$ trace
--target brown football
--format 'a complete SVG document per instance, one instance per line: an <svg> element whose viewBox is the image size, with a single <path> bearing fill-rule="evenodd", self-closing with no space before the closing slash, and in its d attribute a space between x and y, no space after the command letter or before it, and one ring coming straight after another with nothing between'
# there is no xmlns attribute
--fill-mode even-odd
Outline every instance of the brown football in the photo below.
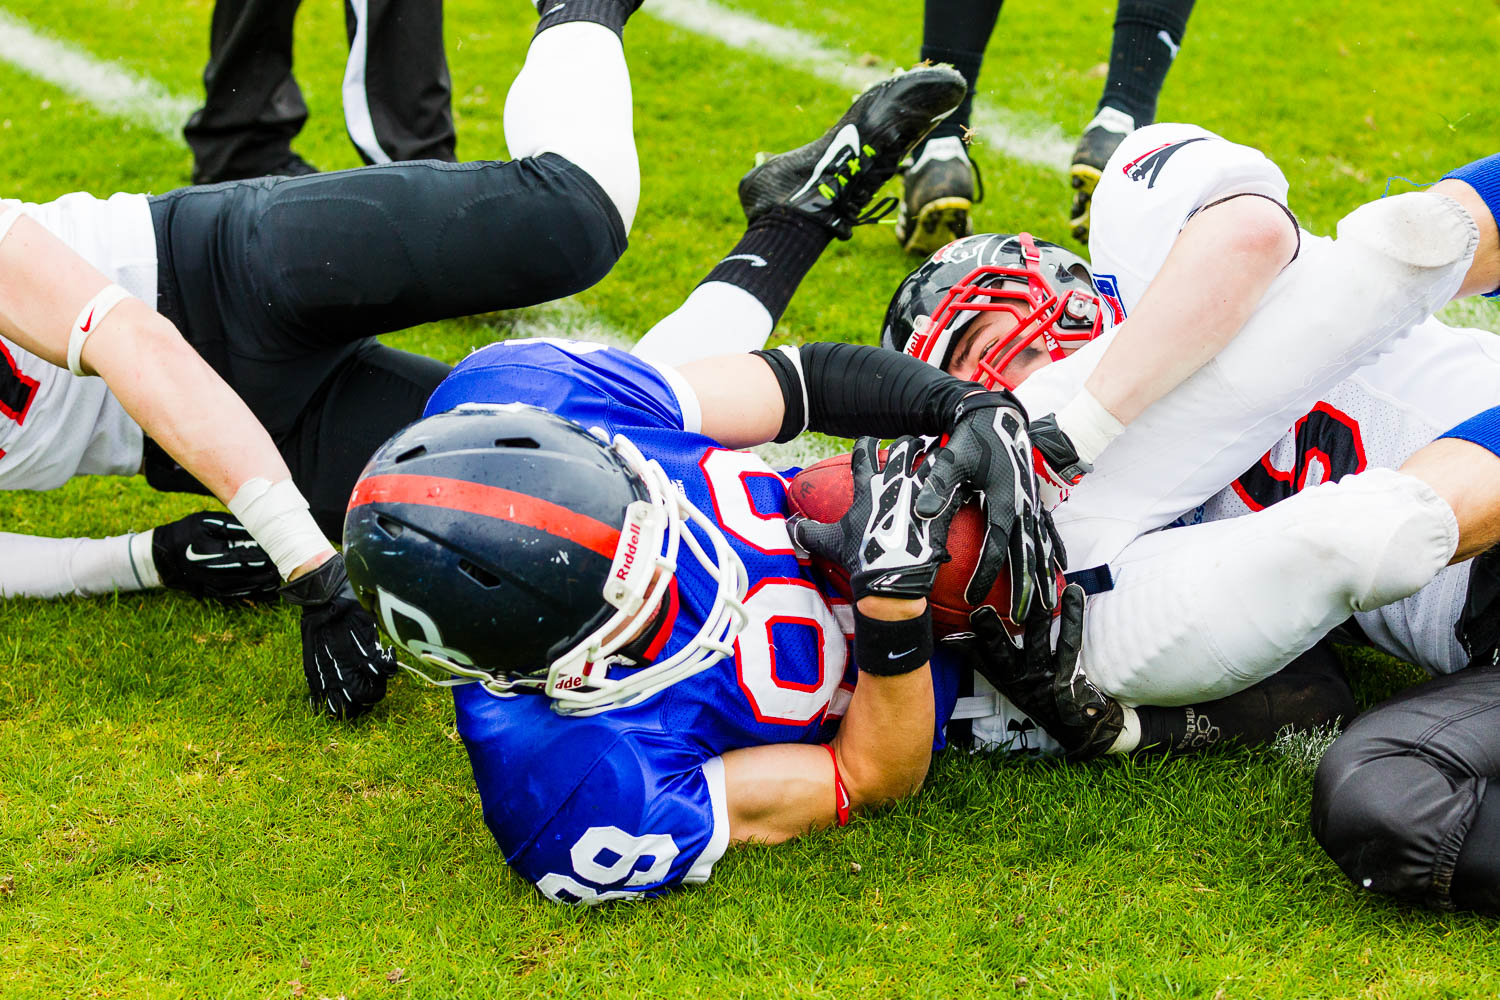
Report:
<svg viewBox="0 0 1500 1000"><path fill-rule="evenodd" d="M932 608L934 627L939 636L967 629L969 613L975 608L964 599L966 587L974 571L984 539L985 521L982 509L977 501L970 501L953 516L946 545L952 558L940 567L929 601ZM788 484L787 493L791 510L816 521L830 523L842 517L852 502L851 454L845 453L821 461L802 470ZM1002 572L983 603L993 607L1014 633L1019 631L1008 619L1010 589L1008 573ZM815 555L813 565L819 572L832 581L846 597L849 593L848 574L844 568Z"/></svg>

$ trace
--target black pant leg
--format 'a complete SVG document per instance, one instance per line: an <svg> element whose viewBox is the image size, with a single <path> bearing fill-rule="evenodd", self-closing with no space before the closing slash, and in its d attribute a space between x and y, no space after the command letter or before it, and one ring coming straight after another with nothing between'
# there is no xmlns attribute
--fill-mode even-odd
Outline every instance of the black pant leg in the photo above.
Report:
<svg viewBox="0 0 1500 1000"><path fill-rule="evenodd" d="M257 350L270 361L300 356L376 334L448 318L536 304L575 293L602 279L626 247L624 225L608 196L588 174L560 156L552 154L509 162L488 161L453 165L429 161L387 164L322 175L268 181L231 263L243 274L237 284L257 292L253 306L272 327L273 344L260 329L246 335L263 343Z"/></svg>
<svg viewBox="0 0 1500 1000"><path fill-rule="evenodd" d="M1500 885L1457 884L1461 855L1469 855L1468 879L1500 878L1500 873L1483 863L1483 852L1465 848L1471 833L1491 830L1496 825L1475 822L1485 809L1490 781L1500 776L1500 670L1472 668L1418 685L1358 717L1324 755L1315 778L1312 808L1313 834L1355 885L1436 909L1483 905L1483 900L1500 901Z"/></svg>
<svg viewBox="0 0 1500 1000"><path fill-rule="evenodd" d="M429 396L450 370L449 366L430 358L401 351L370 341L346 359L310 400L296 426L277 442L322 531L332 540L341 538L345 513L357 478L370 456L400 429L419 418Z"/></svg>
<svg viewBox="0 0 1500 1000"><path fill-rule="evenodd" d="M205 104L190 117L183 134L194 155L193 182L204 183L227 178L258 176L287 162L291 142L305 124L308 112L292 72L293 23L300 0L217 0L211 21L210 54L204 74Z"/></svg>
<svg viewBox="0 0 1500 1000"><path fill-rule="evenodd" d="M350 45L348 79L362 83L344 92L346 120L352 141L366 163L427 159L455 161L456 138L451 110L451 82L444 48L442 0L345 0L346 26Z"/></svg>

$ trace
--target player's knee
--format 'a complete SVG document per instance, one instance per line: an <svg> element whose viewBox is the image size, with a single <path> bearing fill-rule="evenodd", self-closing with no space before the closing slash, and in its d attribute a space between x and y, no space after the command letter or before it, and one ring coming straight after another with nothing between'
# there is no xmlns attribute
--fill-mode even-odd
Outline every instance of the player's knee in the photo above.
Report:
<svg viewBox="0 0 1500 1000"><path fill-rule="evenodd" d="M1451 508L1424 482L1390 469L1373 469L1333 484L1320 486L1288 501L1286 528L1292 542L1304 551L1308 566L1333 575L1329 582L1344 597L1351 611L1364 611L1403 599L1427 584L1447 563L1456 549L1459 531Z"/></svg>
<svg viewBox="0 0 1500 1000"><path fill-rule="evenodd" d="M1338 239L1351 241L1387 259L1415 268L1442 268L1453 264L1469 255L1478 237L1473 218L1452 200L1425 192L1408 192L1361 205L1337 224Z"/></svg>
<svg viewBox="0 0 1500 1000"><path fill-rule="evenodd" d="M1354 732L1337 739L1318 765L1312 801L1312 831L1322 847L1356 887L1430 906L1436 857L1431 826L1424 822L1425 790L1435 785L1433 769L1423 761L1407 756L1374 757L1371 746Z"/></svg>

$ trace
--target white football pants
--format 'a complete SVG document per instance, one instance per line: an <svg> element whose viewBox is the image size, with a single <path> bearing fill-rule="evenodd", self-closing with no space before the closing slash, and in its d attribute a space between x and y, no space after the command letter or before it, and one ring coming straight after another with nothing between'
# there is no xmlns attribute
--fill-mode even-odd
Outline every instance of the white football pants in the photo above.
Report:
<svg viewBox="0 0 1500 1000"><path fill-rule="evenodd" d="M1053 514L1067 546L1069 566L1078 569L1112 561L1132 540L1198 506L1251 466L1333 386L1376 356L1452 297L1467 270L1477 243L1477 225L1454 200L1418 191L1364 205L1339 222L1337 239L1304 237L1300 255L1273 284L1240 333L1216 357L1140 415L1101 455L1094 469ZM1111 338L1107 335L1029 377L1017 392L1031 414L1037 416L1057 410L1081 389Z"/></svg>

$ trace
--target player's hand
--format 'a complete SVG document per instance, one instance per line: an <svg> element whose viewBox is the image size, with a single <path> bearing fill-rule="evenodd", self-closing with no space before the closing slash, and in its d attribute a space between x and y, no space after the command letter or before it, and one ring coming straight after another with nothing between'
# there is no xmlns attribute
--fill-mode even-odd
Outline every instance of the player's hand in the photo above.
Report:
<svg viewBox="0 0 1500 1000"><path fill-rule="evenodd" d="M965 599L972 605L981 605L1004 566L1009 565L1011 588L1010 618L1018 622L1026 620L1034 596L1048 611L1055 605L1055 572L1064 565L1064 550L1048 514L1039 501L1037 479L1033 466L1033 448L1023 407L1009 391L978 392L963 398L956 412L946 445L938 451L917 500L916 514L927 520L950 515L973 491L979 493L986 512L986 534L975 570L966 588Z"/></svg>
<svg viewBox="0 0 1500 1000"><path fill-rule="evenodd" d="M914 502L923 479L919 470L925 442L909 436L892 443L883 468L879 460L879 441L867 436L857 441L852 455L853 501L841 520L826 524L795 515L787 524L794 541L808 551L824 557L849 570L854 601L870 596L915 600L929 596L939 565L947 559L945 544L951 510L929 520L916 516Z"/></svg>
<svg viewBox="0 0 1500 1000"><path fill-rule="evenodd" d="M1059 742L1070 760L1091 759L1110 750L1125 720L1120 704L1090 683L1078 663L1083 637L1085 594L1077 584L1065 588L1060 600L1057 643L1052 640L1053 616L1037 608L1026 621L1022 638L1012 637L994 610L983 606L970 615L975 637L966 643L974 668L997 689Z"/></svg>
<svg viewBox="0 0 1500 1000"><path fill-rule="evenodd" d="M342 555L335 554L319 567L280 588L283 599L302 607L301 630L304 672L309 686L309 705L342 719L352 719L365 713L385 697L388 680L399 666L392 654L379 644L376 623L359 603L348 580Z"/></svg>
<svg viewBox="0 0 1500 1000"><path fill-rule="evenodd" d="M243 600L274 600L281 581L276 568L269 557L239 521L229 514L201 512L153 529L151 545L153 562L163 586L186 592L197 598L226 601Z"/></svg>
<svg viewBox="0 0 1500 1000"><path fill-rule="evenodd" d="M1051 510L1067 499L1071 490L1094 466L1081 458L1072 440L1059 426L1055 414L1048 414L1030 423L1028 429L1034 452L1034 466L1037 478L1041 503L1047 510Z"/></svg>

